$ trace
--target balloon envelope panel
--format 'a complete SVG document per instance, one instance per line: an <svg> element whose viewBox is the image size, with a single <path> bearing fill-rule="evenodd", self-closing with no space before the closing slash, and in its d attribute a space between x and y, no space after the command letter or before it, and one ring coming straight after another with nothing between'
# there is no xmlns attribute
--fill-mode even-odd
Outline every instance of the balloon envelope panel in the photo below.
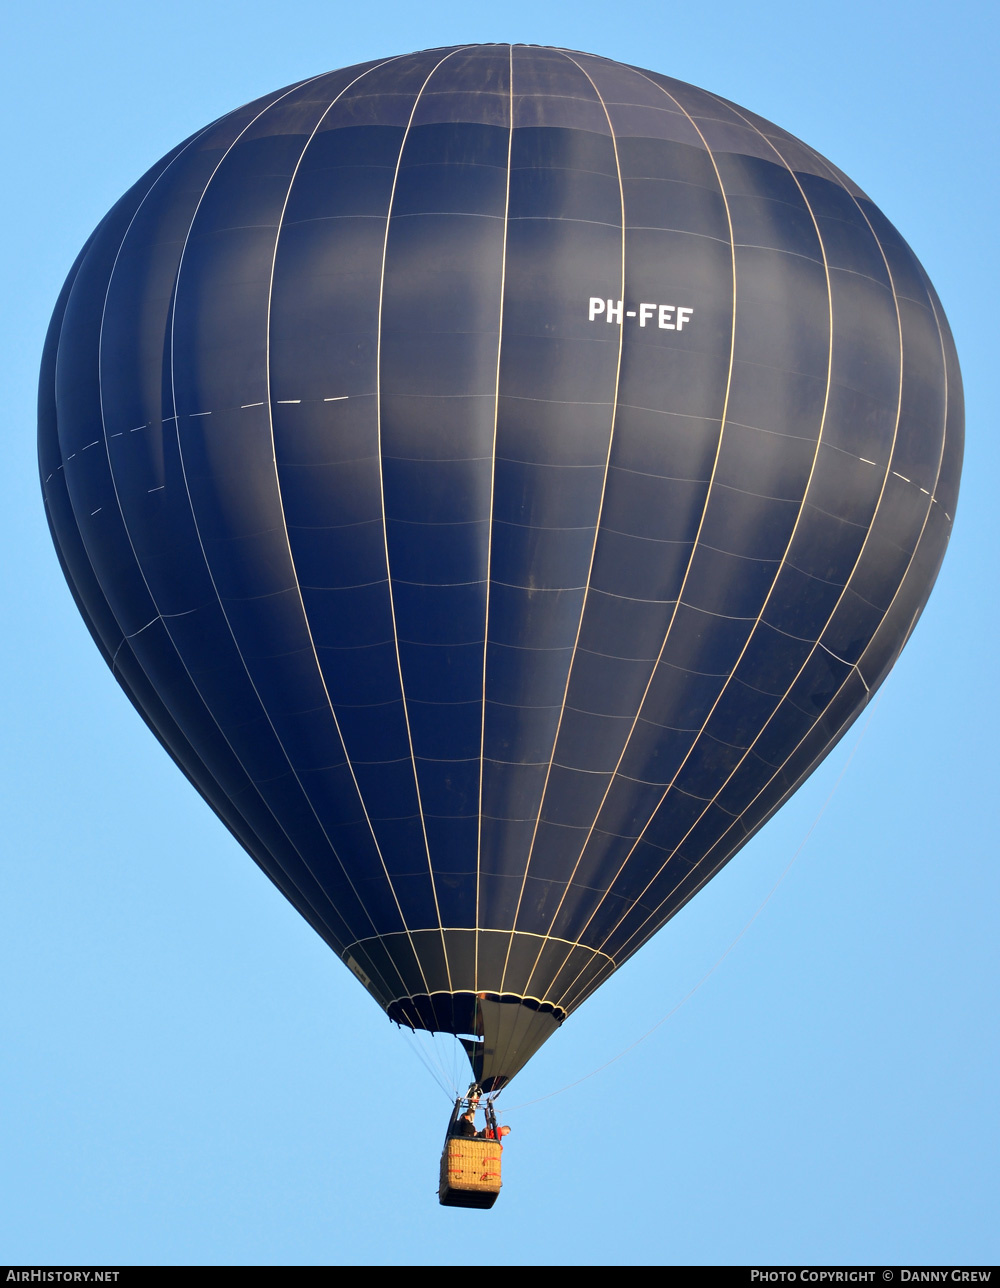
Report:
<svg viewBox="0 0 1000 1288"><path fill-rule="evenodd" d="M961 382L946 319L919 262L871 200L823 158L771 124L701 89L589 55L525 46L471 46L382 60L317 77L240 108L180 145L119 201L81 252L55 309L41 374L39 452L51 529L78 606L117 677L164 746L265 872L398 1022L470 1035L476 1073L500 1085L595 987L663 925L758 829L856 718L897 657L932 587L954 515L962 446Z"/></svg>

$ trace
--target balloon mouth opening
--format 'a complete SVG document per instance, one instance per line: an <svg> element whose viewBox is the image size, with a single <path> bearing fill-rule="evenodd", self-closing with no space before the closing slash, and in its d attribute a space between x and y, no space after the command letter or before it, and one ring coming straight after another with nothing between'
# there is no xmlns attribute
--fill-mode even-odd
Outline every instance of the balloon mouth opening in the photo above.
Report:
<svg viewBox="0 0 1000 1288"><path fill-rule="evenodd" d="M391 1020L414 1029L451 1033L457 1037L468 1055L475 1079L485 1092L495 1092L504 1087L558 1028L568 1014L565 1010L548 1002L512 994L471 992L421 994L395 1000L385 1008Z"/></svg>
<svg viewBox="0 0 1000 1288"><path fill-rule="evenodd" d="M476 993L471 992L420 994L393 1000L386 1008L389 1018L400 1026L436 1032L483 1037L484 1003L521 1006L527 1010L550 1016L559 1026L569 1013L563 1008L539 999L506 993Z"/></svg>

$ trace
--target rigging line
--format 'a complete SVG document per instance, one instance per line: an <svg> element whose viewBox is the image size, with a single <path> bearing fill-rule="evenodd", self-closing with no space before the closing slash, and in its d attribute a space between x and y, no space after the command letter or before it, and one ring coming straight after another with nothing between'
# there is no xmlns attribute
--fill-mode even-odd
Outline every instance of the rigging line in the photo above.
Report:
<svg viewBox="0 0 1000 1288"><path fill-rule="evenodd" d="M454 1097L454 1092L449 1089L443 1069L438 1069L428 1060L413 1033L406 1033L406 1039L408 1048L423 1065L450 1102Z"/></svg>
<svg viewBox="0 0 1000 1288"><path fill-rule="evenodd" d="M552 1092L512 1106L505 1106L505 1113L530 1106L564 1093L604 1071L645 1041L679 1010L718 970L745 936L775 895L812 835L831 802L856 754L881 701L881 692L878 693L867 718L837 778L803 838L765 897L749 919L729 945L713 964L667 1013L642 1035L624 1048L616 1055L587 1074Z"/></svg>

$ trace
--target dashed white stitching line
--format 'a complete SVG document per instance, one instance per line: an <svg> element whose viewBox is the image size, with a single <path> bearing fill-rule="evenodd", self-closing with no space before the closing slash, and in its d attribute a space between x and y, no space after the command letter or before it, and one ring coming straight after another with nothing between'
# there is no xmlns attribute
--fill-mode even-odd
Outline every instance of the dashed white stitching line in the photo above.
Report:
<svg viewBox="0 0 1000 1288"><path fill-rule="evenodd" d="M824 428L826 423L827 413L829 402L832 372L832 358L833 352L832 348L833 340L833 300L830 275L829 263L818 222L806 195L791 169L787 161L778 150L774 143L769 140L766 140L780 160L785 164L801 193L804 204L812 219L816 232L817 238L822 256L827 278L828 303L829 311L830 345L828 356L826 398L824 405L820 426L819 436L816 441L815 452L809 478L806 482L805 488L799 510L799 515L796 519L785 553L782 557L782 564L785 563L791 549L792 543L803 512L807 503L807 499L810 489L815 471L819 453L820 445L822 444ZM602 944L602 948L606 945L624 922L629 913L626 913L621 916L611 931L606 935ZM746 644L744 649L733 668L723 688L712 709L713 713L722 694L733 679L736 669L746 649ZM618 871L618 876L624 869L624 867L635 850L650 824L648 823L638 838ZM646 892L663 871L663 867L661 867L660 872L648 882L645 888L640 895L637 902L640 906L644 897ZM769 591L757 620L758 624L762 621L764 611L773 592L776 578ZM577 975L571 982L564 995L568 994L579 978L580 972ZM603 894L598 906L598 910L610 891L610 885L609 889ZM675 774L667 791L673 789L678 774ZM725 201L725 190L720 179L720 187L723 193L723 198ZM707 721L703 726L698 736L702 734L707 726ZM597 909L591 914L590 921L593 921L594 916L596 915ZM706 141L706 147L711 158L711 150ZM685 759L685 764L692 753L689 749L688 755ZM644 926L649 919L648 916L642 924ZM734 296L734 311L735 309L735 294ZM661 803L666 797L661 798ZM692 751L695 744L692 744ZM684 595L682 589L681 595ZM755 625L754 632L757 629ZM673 853L676 854L676 848ZM645 75L643 72L639 74ZM669 857L673 858L673 854ZM725 424L725 419L722 423Z"/></svg>
<svg viewBox="0 0 1000 1288"><path fill-rule="evenodd" d="M275 879L275 883L278 887L287 897L292 898L288 893L289 889L296 891L302 899L302 903L311 910L313 917L307 917L311 924L319 923L325 925L330 926L331 922L317 907L313 901L309 898L298 884L294 877L291 876L286 869L281 868L281 880ZM118 507L122 517L123 522L125 522L125 533L136 560L136 565L141 576L152 599L152 591L146 578L146 574L143 570L130 533L129 532L127 523L125 520L124 511L122 510L121 503L116 483L114 478L113 469L111 469L111 482L115 493L115 497L118 502ZM261 792L259 787L253 781L253 779L248 777L249 781L257 791L262 803L271 815L280 830L285 834L293 848L295 848L290 837L280 822L271 810ZM187 674L198 695L204 703L204 698L194 678L188 669L180 652L177 650L177 658ZM205 702L205 709L209 716L215 723L221 735L232 748L232 745L215 719L210 707ZM279 99L285 97L293 91L289 90L286 94L281 95L280 97L276 98L253 119L258 120L263 113L275 102L281 101ZM122 645L119 645L112 660L112 669L115 669L118 654L127 637L123 637ZM167 617L180 616L186 615L186 613L170 614L165 614L159 613L159 619L165 621ZM101 394L101 409L102 423L104 423L103 391ZM124 238L122 242L119 246L118 256L115 261L116 265L121 254L122 247L124 244ZM343 937L348 938L351 929L344 921L344 930L349 933ZM198 139L202 138L204 133L194 136L192 143ZM249 125L240 132L237 138L242 137ZM340 936L336 935L331 927L331 934L334 934L334 938L339 940ZM107 293L105 296L105 313L107 306ZM101 325L103 334L104 319L103 316ZM235 799L226 793L228 799L233 800ZM204 197L204 189L201 197L199 203ZM111 468L110 455L109 457L109 469ZM233 145L231 144L229 149L227 149L227 154ZM97 573L96 567L94 570L96 577ZM156 180L153 185L155 188L155 183L160 181ZM190 235L190 226L187 234ZM146 198L145 196L142 201L145 202ZM144 425L136 428L144 428ZM194 610L187 610L190 612L196 611ZM236 750L233 747L234 755ZM148 198L149 193L145 194ZM132 218L134 223L135 216ZM149 191L152 192L152 186ZM141 209L142 203L139 204ZM126 237L128 231L126 229ZM317 77L316 79L321 79ZM100 372L99 377L100 380Z"/></svg>
<svg viewBox="0 0 1000 1288"><path fill-rule="evenodd" d="M300 912L303 905L310 910L311 915L306 917L312 925L318 923L328 928L335 942L342 942L350 936L351 926L326 899L318 902L300 886L296 878L283 863L278 863L281 881L274 878L276 885L287 895L287 887L297 892L301 901ZM204 561L206 572L216 594L219 606L232 638L234 646L247 674L247 679L254 691L265 718L270 722L270 717L261 699L233 631L232 626L216 584L205 548L194 507L185 467L182 444L179 429L179 420L175 417L176 426L177 448L181 471L195 532ZM194 224L209 186L226 158L253 123L260 119L269 109L294 91L290 89L269 103L233 140L217 163L200 196L192 214L176 270L176 276L178 280L184 265L184 260ZM265 807L273 816L277 825L287 838L290 846L312 881L318 883L306 856L302 853L279 819L274 813L260 789L249 774L250 781L258 792ZM174 303L171 307L169 336L171 389L173 405L177 404L174 333L176 318L176 296ZM291 761L272 723L271 728L294 777L295 771ZM331 919L329 913L333 913L336 920L342 922L345 934L341 936L336 927L336 922ZM216 719L220 732L239 759L235 749ZM374 920L362 904L365 915L375 930ZM201 693L193 675L188 671L192 682L201 697ZM214 714L206 701L206 711L215 719ZM188 669L179 650L178 656L183 666ZM307 804L310 804L308 796L303 792ZM331 850L336 855L331 843ZM314 80L322 79L317 76ZM240 762L242 768L247 772Z"/></svg>
<svg viewBox="0 0 1000 1288"><path fill-rule="evenodd" d="M876 465L876 462L867 458L861 458L857 458L864 463L870 464L872 465Z"/></svg>
<svg viewBox="0 0 1000 1288"><path fill-rule="evenodd" d="M98 507L98 508L91 512L90 511L91 517L92 517L101 511L102 507Z"/></svg>
<svg viewBox="0 0 1000 1288"><path fill-rule="evenodd" d="M947 428L947 364L946 357L942 351L942 357L944 360L945 392L945 422L942 430L941 443L941 451L939 456L935 486L940 478L940 474L942 465L944 450ZM902 382L903 376L902 357L903 359L902 338L902 331L900 328L900 340L901 344L900 353L901 360L900 371L900 377L899 400L897 404L897 420L893 435L893 442L889 457L890 461L895 450L897 435L900 421L899 420L902 403L902 391L903 387ZM925 516L923 525L921 527L921 532L917 539L917 543L911 556L907 571L908 571L910 566L912 566L917 550L923 537L924 529L925 531L927 520L930 512L928 508L927 514ZM901 297L897 295L894 284L892 281L892 276L888 261L885 256L884 250L882 251L883 259L886 263L886 267L889 274L890 283L892 286L893 296L897 303L897 319L899 316L898 301ZM697 893L697 889L701 889L702 887L711 877L718 868L717 866L713 871L706 876L699 884L696 890L694 891L685 898L679 906L683 906L683 904L687 902ZM858 665L855 665L852 672L857 674L865 688L866 692L870 693L870 689L868 683L865 679ZM875 512L874 512L869 530L869 532L873 529L878 512L879 507L881 504L881 495L876 506ZM891 471L906 482L910 483L911 480L900 474L895 471ZM893 602L895 602L902 584L902 580L893 596ZM650 915L646 918L642 924L644 927L656 913L650 913ZM855 569L851 571L851 578L854 574L860 561L860 553L858 559L858 560L855 564ZM680 883L678 883L667 897L669 899L678 888ZM662 909L667 900L661 900L660 904L657 910L657 912ZM881 245L878 241L877 236L872 228L872 232L875 237L877 245L878 243L881 251ZM630 936L630 940L634 940L635 936L640 932L636 931ZM886 612L883 616L883 622L885 621L890 610L886 610ZM937 322L939 337L940 339L940 322ZM619 920L619 927L625 919L623 918ZM786 793L782 800L786 799L789 793ZM916 615L914 618L914 623L911 623L911 629L916 620ZM758 797L761 795L764 789L758 793ZM627 946L629 941L627 939L624 946ZM610 937L609 935L605 940L605 944ZM731 830L732 824L730 827L725 835ZM937 315L935 312L935 320L937 321ZM931 302L932 311L933 309L933 302ZM830 708L828 704L827 710L828 712ZM790 763L786 759L785 764ZM624 955L629 956L632 954L630 953ZM848 585L850 581L850 577L848 578ZM884 483L883 485L883 495L884 493ZM858 204L856 200L855 202L856 206ZM820 647L825 647L824 645L820 645ZM640 926L639 930L641 931L642 927ZM650 937L647 934L646 938ZM858 207L860 211L860 205ZM799 745L801 747L801 741ZM869 227L871 228L870 222ZM826 651L831 651L827 649ZM574 979L573 983L575 983ZM866 542L867 544L867 537ZM846 585L845 590L846 592Z"/></svg>
<svg viewBox="0 0 1000 1288"><path fill-rule="evenodd" d="M337 716L320 660L299 581L283 501L280 476L276 460L273 416L269 407L269 423L271 436L272 456L275 472L275 485L281 511L289 560L295 582L298 586L302 620L316 662L318 679L324 693L337 736L343 750L347 766L357 791L362 811L370 829L372 840L400 918L417 962L425 987L429 987L426 975L420 963L414 943L380 846L379 841L366 804ZM292 174L278 221L272 259L267 308L265 365L267 393L270 399L271 381L271 322L274 280L279 241L294 183L305 155L322 124L336 103L369 72L377 69L373 67L363 72L342 89L318 119L300 154ZM367 909L348 871L330 840L331 847L352 890L375 929L374 921ZM390 962L405 990L406 983L398 967ZM379 975L387 991L391 991L386 976ZM278 401L300 403L301 399L277 400Z"/></svg>
<svg viewBox="0 0 1000 1288"><path fill-rule="evenodd" d="M911 483L913 481L911 479L903 475L897 471L893 470L892 472L894 476L898 477L907 483Z"/></svg>
<svg viewBox="0 0 1000 1288"><path fill-rule="evenodd" d="M213 413L210 411L204 411L196 413L190 413L191 418L207 416Z"/></svg>
<svg viewBox="0 0 1000 1288"><path fill-rule="evenodd" d="M326 397L322 400L325 402L331 402L336 401L347 400L348 396L344 395L342 396Z"/></svg>
<svg viewBox="0 0 1000 1288"><path fill-rule="evenodd" d="M302 400L300 399L281 399L279 400L275 400L277 404L282 405L300 404Z"/></svg>
<svg viewBox="0 0 1000 1288"><path fill-rule="evenodd" d="M242 404L240 409L245 409L260 406L264 406L263 401L259 401L248 404Z"/></svg>
<svg viewBox="0 0 1000 1288"><path fill-rule="evenodd" d="M165 485L160 485L157 487L146 490L150 493L161 490L164 490Z"/></svg>

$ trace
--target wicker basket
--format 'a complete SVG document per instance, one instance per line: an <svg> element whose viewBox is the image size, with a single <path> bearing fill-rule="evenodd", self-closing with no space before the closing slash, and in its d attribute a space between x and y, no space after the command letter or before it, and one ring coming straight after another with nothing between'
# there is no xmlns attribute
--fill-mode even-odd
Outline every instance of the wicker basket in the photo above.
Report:
<svg viewBox="0 0 1000 1288"><path fill-rule="evenodd" d="M441 1159L439 1199L441 1205L483 1208L492 1207L501 1187L501 1159L502 1147L499 1141L461 1137L448 1137Z"/></svg>

